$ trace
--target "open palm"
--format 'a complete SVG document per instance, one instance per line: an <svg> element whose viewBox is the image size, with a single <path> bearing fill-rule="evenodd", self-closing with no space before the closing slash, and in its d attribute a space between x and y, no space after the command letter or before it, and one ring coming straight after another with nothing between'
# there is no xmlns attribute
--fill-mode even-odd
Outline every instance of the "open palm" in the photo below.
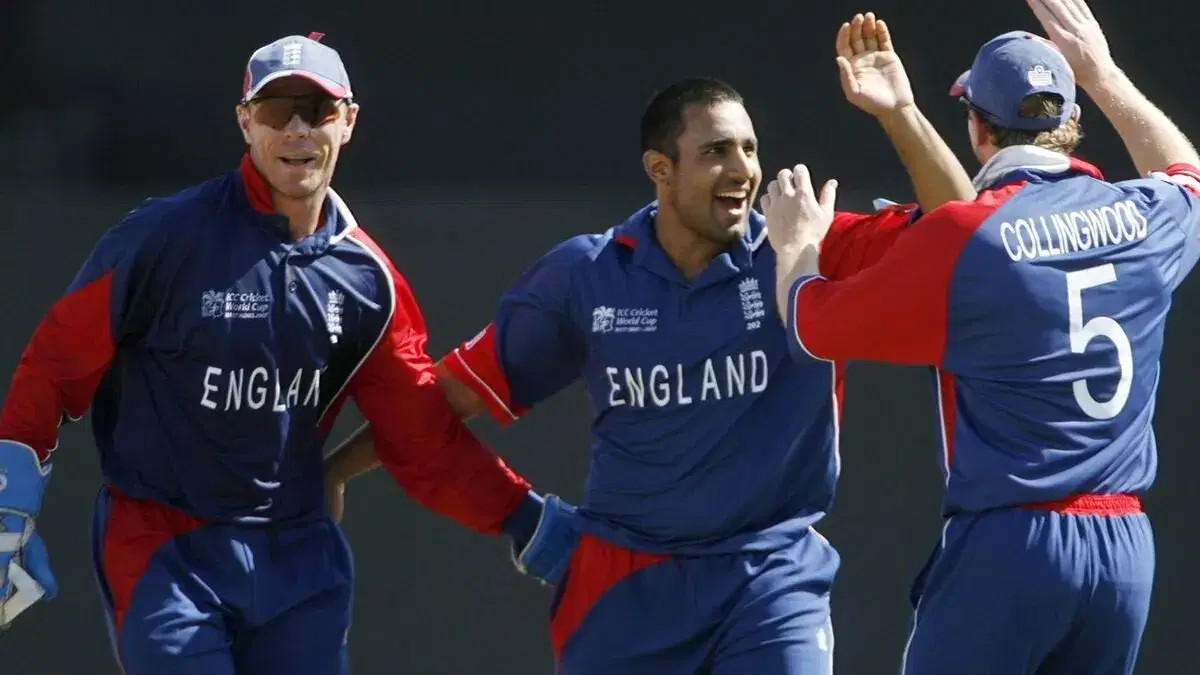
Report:
<svg viewBox="0 0 1200 675"><path fill-rule="evenodd" d="M877 19L873 13L856 15L850 22L842 24L837 36L837 61L844 93L849 102L872 115L879 116L913 104L913 94L909 80L900 58L894 50L886 22Z"/></svg>
<svg viewBox="0 0 1200 675"><path fill-rule="evenodd" d="M1028 4L1046 31L1049 38L1064 56L1074 72L1077 81L1085 86L1096 81L1107 70L1115 67L1106 36L1085 0L1026 0Z"/></svg>

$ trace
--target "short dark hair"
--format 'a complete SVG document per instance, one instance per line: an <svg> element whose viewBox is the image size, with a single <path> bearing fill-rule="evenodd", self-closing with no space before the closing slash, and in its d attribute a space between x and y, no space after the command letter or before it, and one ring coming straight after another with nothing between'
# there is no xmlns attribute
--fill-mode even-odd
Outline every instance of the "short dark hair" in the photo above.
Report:
<svg viewBox="0 0 1200 675"><path fill-rule="evenodd" d="M1044 131L1024 130L1001 127L991 123L980 116L980 120L989 134L993 145L1000 149L1017 145L1031 145L1067 154L1073 153L1078 147L1083 138L1083 130L1077 118L1073 116L1060 126L1054 129ZM1018 113L1020 117L1028 119L1057 119L1062 114L1064 101L1060 95L1049 93L1040 93L1027 96L1021 101Z"/></svg>
<svg viewBox="0 0 1200 675"><path fill-rule="evenodd" d="M743 98L732 86L718 79L709 77L690 77L678 81L657 93L647 105L641 120L641 148L643 153L652 150L662 153L677 161L678 141L684 130L684 110L691 105L702 105L709 106L723 102L743 103Z"/></svg>

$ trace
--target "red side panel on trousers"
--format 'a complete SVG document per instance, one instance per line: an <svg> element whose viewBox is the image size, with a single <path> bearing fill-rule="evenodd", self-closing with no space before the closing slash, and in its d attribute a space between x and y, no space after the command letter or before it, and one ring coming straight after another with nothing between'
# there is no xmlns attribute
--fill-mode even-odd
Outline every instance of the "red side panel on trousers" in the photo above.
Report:
<svg viewBox="0 0 1200 675"><path fill-rule="evenodd" d="M109 513L102 544L101 565L105 582L112 597L114 627L118 632L139 580L157 551L174 537L186 534L202 526L204 522L180 511L148 501L131 499L107 487L110 492Z"/></svg>
<svg viewBox="0 0 1200 675"><path fill-rule="evenodd" d="M561 599L551 621L551 643L556 657L561 654L564 646L599 599L615 585L638 571L667 560L671 556L642 553L614 545L589 535L583 535L573 555Z"/></svg>

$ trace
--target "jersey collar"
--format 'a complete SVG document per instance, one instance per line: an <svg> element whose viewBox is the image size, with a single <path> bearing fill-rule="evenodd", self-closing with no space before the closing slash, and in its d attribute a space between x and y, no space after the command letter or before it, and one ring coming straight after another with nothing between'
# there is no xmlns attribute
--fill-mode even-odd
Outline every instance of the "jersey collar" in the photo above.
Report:
<svg viewBox="0 0 1200 675"><path fill-rule="evenodd" d="M275 210L268 183L255 167L249 153L245 153L241 160L238 170L246 199L251 209L262 216L267 216L263 220L274 233L284 235L290 239L286 219ZM347 223L342 222L337 209L327 195L323 211L324 221L313 235L295 244L296 250L318 252L327 247L331 240L336 240L340 232L348 227Z"/></svg>
<svg viewBox="0 0 1200 675"><path fill-rule="evenodd" d="M1056 180L1076 175L1086 175L1102 180L1104 178L1098 168L1086 162L1064 154L1030 145L1020 145L1002 149L986 162L972 181L976 190L995 189L1014 182Z"/></svg>
<svg viewBox="0 0 1200 675"><path fill-rule="evenodd" d="M614 229L614 242L634 252L632 261L658 275L684 284L688 284L660 246L654 232L654 225L658 210L658 202L654 201L643 207ZM754 254L766 240L765 218L752 210L745 235L715 258L699 279L691 284L696 287L705 286L740 274L753 266Z"/></svg>

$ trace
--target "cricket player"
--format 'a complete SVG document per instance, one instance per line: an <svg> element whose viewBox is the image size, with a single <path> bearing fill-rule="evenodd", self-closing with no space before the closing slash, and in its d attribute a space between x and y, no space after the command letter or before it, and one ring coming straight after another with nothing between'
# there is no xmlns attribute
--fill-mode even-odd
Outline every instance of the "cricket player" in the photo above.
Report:
<svg viewBox="0 0 1200 675"><path fill-rule="evenodd" d="M968 107L970 141L983 167L976 177L977 200L950 203L927 214L873 266L849 278L831 279L821 271L817 252L833 218L833 195L817 200L805 167L783 173L766 191L764 210L779 257L779 294L794 359L801 365L851 359L931 366L937 397L946 483L944 532L913 588L916 616L902 672L910 674L987 673L1055 675L1133 673L1148 610L1156 561L1151 526L1138 497L1151 486L1157 468L1152 426L1166 320L1173 293L1200 256L1200 159L1189 140L1131 82L1112 60L1103 32L1083 0L1028 0L1052 42L1025 32L1006 33L986 43L951 92ZM1110 184L1096 168L1070 156L1080 139L1076 81L1110 120L1145 178Z"/></svg>
<svg viewBox="0 0 1200 675"><path fill-rule="evenodd" d="M436 383L421 313L408 285L329 185L342 147L351 139L359 112L342 59L316 35L284 37L252 53L235 115L248 149L238 169L171 196L144 202L104 235L66 291L37 328L17 367L0 421L0 625L57 589L35 521L51 471L60 420L77 420L89 406L104 477L95 512L94 559L118 660L127 675L334 675L347 672L346 638L350 623L353 576L351 553L339 528L324 511L322 443L347 397L372 421L377 455L402 488L419 503L480 532L529 540L541 514L540 499L463 426ZM535 575L537 552L524 551Z"/></svg>
<svg viewBox="0 0 1200 675"><path fill-rule="evenodd" d="M568 569L556 589L550 636L561 675L746 675L822 675L832 672L833 637L828 597L840 559L829 543L812 529L830 508L839 469L838 438L842 366L789 360L786 334L773 316L774 251L752 203L762 177L757 136L740 94L724 82L700 77L676 82L653 98L642 119L643 167L654 185L657 199L609 231L569 238L536 261L502 297L493 319L480 334L441 359L442 383L464 418L485 411L504 426L576 380L583 378L593 410L591 467L579 509L535 534L560 543L579 537ZM974 194L966 173L914 105L908 81L883 22L860 14L838 31L838 62L847 98L879 119L905 161L925 209ZM909 206L866 215L839 214L837 229L819 262L836 279L876 260L913 217ZM369 466L370 444L353 440L330 461L335 483Z"/></svg>

